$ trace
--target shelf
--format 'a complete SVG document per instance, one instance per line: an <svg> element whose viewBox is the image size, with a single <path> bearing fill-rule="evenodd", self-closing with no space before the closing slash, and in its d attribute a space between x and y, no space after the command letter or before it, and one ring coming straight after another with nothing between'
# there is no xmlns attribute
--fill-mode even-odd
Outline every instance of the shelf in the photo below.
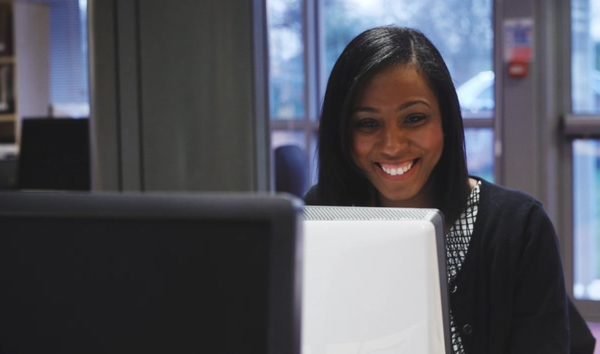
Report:
<svg viewBox="0 0 600 354"><path fill-rule="evenodd" d="M13 23L14 19L13 6L13 1L0 0L0 106L2 109L0 112L0 144L14 145L17 141L18 127L19 118L17 108L18 106L15 80L17 61L15 56Z"/></svg>
<svg viewBox="0 0 600 354"><path fill-rule="evenodd" d="M14 113L10 113L6 114L0 113L0 122L15 122L16 120L16 116Z"/></svg>
<svg viewBox="0 0 600 354"><path fill-rule="evenodd" d="M13 56L0 56L0 65L3 64L14 64L15 62L15 57Z"/></svg>

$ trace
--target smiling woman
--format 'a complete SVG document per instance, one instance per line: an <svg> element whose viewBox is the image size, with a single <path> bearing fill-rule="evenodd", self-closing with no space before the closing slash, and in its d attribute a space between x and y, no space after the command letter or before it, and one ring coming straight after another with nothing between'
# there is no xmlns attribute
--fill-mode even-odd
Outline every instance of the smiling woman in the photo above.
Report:
<svg viewBox="0 0 600 354"><path fill-rule="evenodd" d="M480 177L469 177L467 171L461 110L452 78L438 50L421 32L412 29L389 26L367 30L352 40L335 63L327 85L320 121L319 140L319 182L305 197L307 204L432 208L440 209L445 217L448 289L452 289L450 296L450 334L453 353L593 353L594 340L582 319L570 304L566 293L557 239L553 226L539 202L528 195L492 184Z"/></svg>
<svg viewBox="0 0 600 354"><path fill-rule="evenodd" d="M357 103L353 116L353 156L358 167L362 170L378 192L377 196L381 205L398 207L407 206L418 206L425 207L433 202L428 194L432 186L427 186L430 177L441 156L443 147L443 137L441 119L437 98L428 86L424 78L413 64L392 67L376 75L367 85Z"/></svg>
<svg viewBox="0 0 600 354"><path fill-rule="evenodd" d="M449 222L458 218L470 192L465 158L463 126L457 95L448 70L440 54L430 41L419 32L395 27L381 27L363 33L350 42L334 66L324 98L319 131L319 200L332 205L375 205L392 196L386 194L396 188L405 190L402 195L409 200L418 195L421 201L427 200L428 206L442 210ZM406 176L390 176L380 166L385 165L391 169L406 168L406 164L397 166L410 161L414 164ZM393 203L408 206L401 198L394 198Z"/></svg>

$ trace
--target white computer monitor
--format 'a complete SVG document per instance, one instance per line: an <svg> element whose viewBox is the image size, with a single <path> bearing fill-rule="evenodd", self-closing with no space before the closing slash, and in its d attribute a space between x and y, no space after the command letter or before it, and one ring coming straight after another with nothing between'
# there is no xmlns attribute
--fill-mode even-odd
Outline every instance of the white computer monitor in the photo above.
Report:
<svg viewBox="0 0 600 354"><path fill-rule="evenodd" d="M302 354L343 354L391 353L431 354L449 353L448 306L443 218L440 212L434 209L418 209L306 206L304 214L304 248L302 328Z"/></svg>

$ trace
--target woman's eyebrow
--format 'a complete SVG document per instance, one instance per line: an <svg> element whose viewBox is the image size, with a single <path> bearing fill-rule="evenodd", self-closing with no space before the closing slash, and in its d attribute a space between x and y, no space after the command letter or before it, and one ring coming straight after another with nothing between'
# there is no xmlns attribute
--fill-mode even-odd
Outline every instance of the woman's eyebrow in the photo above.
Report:
<svg viewBox="0 0 600 354"><path fill-rule="evenodd" d="M366 106L364 107L356 107L353 111L354 113L361 112L377 112L377 109Z"/></svg>
<svg viewBox="0 0 600 354"><path fill-rule="evenodd" d="M423 104L429 107L430 107L430 103L425 100L419 99L411 101L409 101L404 103L400 105L396 108L396 111L401 111L412 107L421 104ZM376 108L368 106L357 106L353 111L353 113L362 112L368 112L373 113L378 111Z"/></svg>

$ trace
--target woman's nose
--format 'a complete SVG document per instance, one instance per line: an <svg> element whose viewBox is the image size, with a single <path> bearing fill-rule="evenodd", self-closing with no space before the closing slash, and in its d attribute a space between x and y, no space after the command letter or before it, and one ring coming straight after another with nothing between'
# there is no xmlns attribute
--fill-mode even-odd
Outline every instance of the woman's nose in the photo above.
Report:
<svg viewBox="0 0 600 354"><path fill-rule="evenodd" d="M408 145L408 141L406 133L403 129L396 127L391 127L386 129L383 135L383 140L382 144L383 152L392 155L396 154L404 150Z"/></svg>

